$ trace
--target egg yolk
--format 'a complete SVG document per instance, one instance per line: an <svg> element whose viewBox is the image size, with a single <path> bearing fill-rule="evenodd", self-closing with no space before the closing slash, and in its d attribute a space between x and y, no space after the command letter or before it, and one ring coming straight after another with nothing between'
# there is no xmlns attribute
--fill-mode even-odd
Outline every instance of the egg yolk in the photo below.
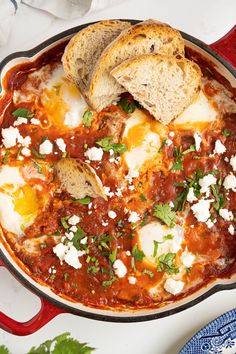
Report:
<svg viewBox="0 0 236 354"><path fill-rule="evenodd" d="M16 190L13 194L13 198L14 210L22 216L25 220L25 222L28 222L32 216L32 215L36 214L39 208L40 203L35 190L31 187L28 185L26 185L21 188Z"/></svg>

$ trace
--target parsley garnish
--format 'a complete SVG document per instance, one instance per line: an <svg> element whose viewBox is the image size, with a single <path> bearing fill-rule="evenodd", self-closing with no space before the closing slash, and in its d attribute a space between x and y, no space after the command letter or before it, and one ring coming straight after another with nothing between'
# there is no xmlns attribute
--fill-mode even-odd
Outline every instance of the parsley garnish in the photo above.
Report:
<svg viewBox="0 0 236 354"><path fill-rule="evenodd" d="M147 199L145 195L144 194L140 194L140 198L142 202L148 201L147 200Z"/></svg>
<svg viewBox="0 0 236 354"><path fill-rule="evenodd" d="M115 248L109 255L109 260L112 262L110 263L114 263L116 259L117 253L117 248Z"/></svg>
<svg viewBox="0 0 236 354"><path fill-rule="evenodd" d="M158 261L159 263L157 267L157 271L160 272L165 271L169 274L175 274L179 272L179 270L174 264L174 262L176 255L175 253L169 253L165 254L162 254L159 258L158 256Z"/></svg>
<svg viewBox="0 0 236 354"><path fill-rule="evenodd" d="M147 214L146 217L145 215L141 223L140 224L141 227L145 226L147 222L148 218Z"/></svg>
<svg viewBox="0 0 236 354"><path fill-rule="evenodd" d="M110 280L107 280L102 282L102 286L107 287L112 285L117 279L114 275Z"/></svg>
<svg viewBox="0 0 236 354"><path fill-rule="evenodd" d="M94 275L96 275L99 270L99 268L95 266L89 266L87 269L87 273Z"/></svg>
<svg viewBox="0 0 236 354"><path fill-rule="evenodd" d="M146 274L147 275L151 278L155 277L154 276L154 273L151 271L147 269L144 269L142 273L142 274Z"/></svg>
<svg viewBox="0 0 236 354"><path fill-rule="evenodd" d="M122 108L122 110L126 112L127 113L133 113L136 107L135 103L131 101L130 101L126 98L121 98L119 102L118 101L118 106Z"/></svg>
<svg viewBox="0 0 236 354"><path fill-rule="evenodd" d="M215 185L211 185L212 193L214 196L216 200L216 203L213 204L214 209L217 211L218 211L222 208L223 208L226 203L226 201L222 193L219 193L219 187Z"/></svg>
<svg viewBox="0 0 236 354"><path fill-rule="evenodd" d="M176 160L172 166L171 170L174 171L179 171L177 170L182 171L184 170L183 167L183 162L180 160Z"/></svg>
<svg viewBox="0 0 236 354"><path fill-rule="evenodd" d="M157 255L157 253L159 242L155 240L152 242L154 242L154 246L153 257L156 257Z"/></svg>
<svg viewBox="0 0 236 354"><path fill-rule="evenodd" d="M45 154L41 154L38 152L32 147L31 150L36 157L40 159L45 159L46 157L46 155Z"/></svg>
<svg viewBox="0 0 236 354"><path fill-rule="evenodd" d="M88 111L85 111L82 118L82 122L86 127L90 127L91 126L92 118L93 115L92 112L87 110Z"/></svg>
<svg viewBox="0 0 236 354"><path fill-rule="evenodd" d="M5 154L3 158L2 163L5 165L7 163L8 159L11 154L10 150L6 150Z"/></svg>
<svg viewBox="0 0 236 354"><path fill-rule="evenodd" d="M115 143L112 142L112 138L113 137L109 136L97 141L96 144L100 146L105 152L109 152L107 151L112 150L116 153L122 154L123 153L126 151L127 151L127 146L125 144Z"/></svg>
<svg viewBox="0 0 236 354"><path fill-rule="evenodd" d="M227 137L231 136L231 131L228 129L224 129L222 133L225 137Z"/></svg>
<svg viewBox="0 0 236 354"><path fill-rule="evenodd" d="M12 113L13 116L16 117L32 118L34 117L34 113L30 112L28 109L24 108L19 108L13 112Z"/></svg>
<svg viewBox="0 0 236 354"><path fill-rule="evenodd" d="M87 197L80 199L75 199L72 201L77 202L78 202L83 205L87 205L90 204L91 200L91 198L87 196Z"/></svg>
<svg viewBox="0 0 236 354"><path fill-rule="evenodd" d="M34 159L30 159L33 161L36 168L38 172L38 173L42 174L43 173L41 165L35 160Z"/></svg>
<svg viewBox="0 0 236 354"><path fill-rule="evenodd" d="M135 244L132 249L132 255L136 261L142 261L145 256L144 252L143 251L138 249L137 246L137 244Z"/></svg>
<svg viewBox="0 0 236 354"><path fill-rule="evenodd" d="M167 139L163 139L163 140L160 147L158 151L158 153L160 153L166 145L166 143Z"/></svg>
<svg viewBox="0 0 236 354"><path fill-rule="evenodd" d="M171 240L175 237L171 234L168 234L164 236L163 239L164 241L169 240Z"/></svg>
<svg viewBox="0 0 236 354"><path fill-rule="evenodd" d="M61 217L61 223L64 228L67 229L70 227L67 223L67 220L71 217L69 216L64 216L66 217Z"/></svg>
<svg viewBox="0 0 236 354"><path fill-rule="evenodd" d="M166 224L167 226L172 227L173 227L176 219L176 214L171 208L169 205L170 204L156 204L153 209L153 215L157 218L158 218Z"/></svg>

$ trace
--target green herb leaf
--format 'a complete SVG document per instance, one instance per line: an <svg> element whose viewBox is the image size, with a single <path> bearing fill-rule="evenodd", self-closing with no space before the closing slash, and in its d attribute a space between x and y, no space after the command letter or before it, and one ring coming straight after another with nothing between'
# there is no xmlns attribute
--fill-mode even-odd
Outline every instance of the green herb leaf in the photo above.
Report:
<svg viewBox="0 0 236 354"><path fill-rule="evenodd" d="M152 242L154 242L154 246L153 257L155 258L157 255L158 248L159 242L155 240Z"/></svg>
<svg viewBox="0 0 236 354"><path fill-rule="evenodd" d="M72 240L73 244L76 249L80 250L81 247L80 242L85 236L86 234L83 229L79 226L77 226L77 230Z"/></svg>
<svg viewBox="0 0 236 354"><path fill-rule="evenodd" d="M87 205L90 204L91 200L91 198L87 196L87 197L80 199L74 199L75 202L78 202L83 205Z"/></svg>
<svg viewBox="0 0 236 354"><path fill-rule="evenodd" d="M11 154L10 150L6 150L5 154L3 158L2 163L5 165L7 163L8 159Z"/></svg>
<svg viewBox="0 0 236 354"><path fill-rule="evenodd" d="M227 137L231 136L231 131L228 129L224 129L222 133L225 137Z"/></svg>
<svg viewBox="0 0 236 354"><path fill-rule="evenodd" d="M176 219L176 214L171 208L169 205L170 204L158 204L154 206L153 211L153 215L157 218L158 218L162 221L168 226L171 227L173 227Z"/></svg>
<svg viewBox="0 0 236 354"><path fill-rule="evenodd" d="M115 248L109 255L109 260L112 262L110 263L114 263L116 259L117 253L117 248Z"/></svg>
<svg viewBox="0 0 236 354"><path fill-rule="evenodd" d="M23 148L24 147L20 147L16 155L16 160L19 160L20 154Z"/></svg>
<svg viewBox="0 0 236 354"><path fill-rule="evenodd" d="M144 252L143 251L138 249L137 246L137 244L135 244L132 249L132 255L136 261L142 261L145 256Z"/></svg>
<svg viewBox="0 0 236 354"><path fill-rule="evenodd" d="M41 165L35 160L34 159L30 159L33 161L36 168L38 172L38 173L42 174L43 173Z"/></svg>
<svg viewBox="0 0 236 354"><path fill-rule="evenodd" d="M175 253L166 253L168 254L164 254L159 257L158 260L159 263L157 267L157 271L160 272L165 271L169 274L176 274L180 271L179 270L175 265L174 262L176 255Z"/></svg>
<svg viewBox="0 0 236 354"><path fill-rule="evenodd" d="M225 206L226 202L225 198L222 193L219 193L219 187L218 187L215 185L211 185L212 193L214 196L216 200L216 203L213 204L214 209L217 211L218 211Z"/></svg>
<svg viewBox="0 0 236 354"><path fill-rule="evenodd" d="M190 145L190 146L187 150L183 151L183 153L181 154L185 155L191 152L197 151L196 150L196 149L195 145Z"/></svg>
<svg viewBox="0 0 236 354"><path fill-rule="evenodd" d="M109 152L107 151L112 150L117 153L121 154L127 151L127 146L125 144L115 143L112 142L112 137L109 136L97 141L96 144L100 146L105 152Z"/></svg>
<svg viewBox="0 0 236 354"><path fill-rule="evenodd" d="M82 118L82 122L86 127L90 127L91 126L92 118L93 115L92 112L87 110L88 111L85 111Z"/></svg>
<svg viewBox="0 0 236 354"><path fill-rule="evenodd" d="M103 281L102 284L103 287L107 287L112 285L117 279L118 278L113 276L110 280Z"/></svg>
<svg viewBox="0 0 236 354"><path fill-rule="evenodd" d="M154 276L154 273L151 271L147 269L144 269L142 273L143 274L147 275L151 278L155 277Z"/></svg>
<svg viewBox="0 0 236 354"><path fill-rule="evenodd" d="M171 240L175 237L171 234L168 234L164 236L163 239L164 241L169 240Z"/></svg>
<svg viewBox="0 0 236 354"><path fill-rule="evenodd" d="M136 107L135 103L131 101L131 102L126 98L121 98L119 102L118 101L118 106L122 108L124 112L131 114L129 113L133 113Z"/></svg>
<svg viewBox="0 0 236 354"><path fill-rule="evenodd" d="M99 267L95 266L89 266L87 269L87 273L94 275L96 275L98 273L99 269Z"/></svg>
<svg viewBox="0 0 236 354"><path fill-rule="evenodd" d="M70 226L67 224L67 220L71 217L69 216L64 216L66 217L61 217L61 222L62 226L66 229L69 229Z"/></svg>
<svg viewBox="0 0 236 354"><path fill-rule="evenodd" d="M176 160L173 165L171 169L173 171L178 171L178 170L182 171L184 170L183 166L183 162L180 160Z"/></svg>
<svg viewBox="0 0 236 354"><path fill-rule="evenodd" d="M13 116L16 117L32 118L34 117L34 113L30 112L28 109L24 108L19 108L13 112L12 113Z"/></svg>
<svg viewBox="0 0 236 354"><path fill-rule="evenodd" d="M142 202L148 201L147 200L147 199L145 195L144 194L140 194L140 198Z"/></svg>
<svg viewBox="0 0 236 354"><path fill-rule="evenodd" d="M186 202L189 189L190 188L187 188L185 189L179 194L174 202L174 210L177 211L182 211L184 207Z"/></svg>
<svg viewBox="0 0 236 354"><path fill-rule="evenodd" d="M6 346L2 345L0 347L0 354L10 354L10 352L8 348Z"/></svg>
<svg viewBox="0 0 236 354"><path fill-rule="evenodd" d="M32 147L31 150L36 157L40 159L45 159L46 157L46 155L45 154L41 154L38 152Z"/></svg>
<svg viewBox="0 0 236 354"><path fill-rule="evenodd" d="M69 275L66 271L64 274L64 281L66 282L69 276Z"/></svg>
<svg viewBox="0 0 236 354"><path fill-rule="evenodd" d="M145 215L141 223L140 224L141 227L145 226L147 222L148 218L147 214L146 217Z"/></svg>
<svg viewBox="0 0 236 354"><path fill-rule="evenodd" d="M163 140L160 147L158 151L158 153L160 153L166 145L167 139L163 139Z"/></svg>

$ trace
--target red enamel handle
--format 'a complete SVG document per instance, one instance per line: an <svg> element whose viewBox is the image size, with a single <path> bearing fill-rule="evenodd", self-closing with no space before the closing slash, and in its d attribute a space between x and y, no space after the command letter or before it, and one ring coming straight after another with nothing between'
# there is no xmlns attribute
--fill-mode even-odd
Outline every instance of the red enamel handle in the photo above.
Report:
<svg viewBox="0 0 236 354"><path fill-rule="evenodd" d="M44 299L40 299L41 301L41 307L38 313L34 317L29 320L25 322L19 322L13 319L6 315L2 312L0 312L0 328L10 333L15 335L22 336L28 335L34 333L46 324L56 316L60 314L65 313L65 311L53 305ZM0 258L0 266L5 266Z"/></svg>
<svg viewBox="0 0 236 354"><path fill-rule="evenodd" d="M217 41L209 45L212 49L229 62L235 69L236 67L236 24L226 35Z"/></svg>

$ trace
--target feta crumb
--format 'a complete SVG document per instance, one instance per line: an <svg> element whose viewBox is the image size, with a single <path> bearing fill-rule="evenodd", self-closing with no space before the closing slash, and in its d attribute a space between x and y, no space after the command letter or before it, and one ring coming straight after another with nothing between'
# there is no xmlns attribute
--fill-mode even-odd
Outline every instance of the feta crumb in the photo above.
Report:
<svg viewBox="0 0 236 354"><path fill-rule="evenodd" d="M103 156L103 152L102 148L93 147L88 149L87 149L84 155L91 161L101 161Z"/></svg>
<svg viewBox="0 0 236 354"><path fill-rule="evenodd" d="M234 231L235 231L234 227L231 223L231 225L229 225L228 230L231 235L234 235Z"/></svg>
<svg viewBox="0 0 236 354"><path fill-rule="evenodd" d="M194 215L198 221L202 222L206 222L210 217L210 203L214 201L215 200L204 200L202 199L197 202L197 203L192 206L191 205L191 210L192 210Z"/></svg>
<svg viewBox="0 0 236 354"><path fill-rule="evenodd" d="M170 208L174 208L174 204L171 200L169 203Z"/></svg>
<svg viewBox="0 0 236 354"><path fill-rule="evenodd" d="M22 117L18 117L17 120L15 120L13 124L14 126L18 126L22 124L27 124L28 122L28 120L26 118Z"/></svg>
<svg viewBox="0 0 236 354"><path fill-rule="evenodd" d="M116 192L115 193L116 196L121 197L122 197L123 194L122 193L123 188L117 188Z"/></svg>
<svg viewBox="0 0 236 354"><path fill-rule="evenodd" d="M216 177L215 177L211 174L209 174L205 176L204 177L199 179L199 184L201 188L200 191L200 193L206 193L207 198L210 194L210 188L208 188L212 185L215 185L217 181Z"/></svg>
<svg viewBox="0 0 236 354"><path fill-rule="evenodd" d="M131 256L131 252L128 250L127 249L126 254L127 256Z"/></svg>
<svg viewBox="0 0 236 354"><path fill-rule="evenodd" d="M171 278L169 278L165 281L164 285L164 289L168 292L174 295L176 295L180 293L183 290L184 286L184 282L180 281L177 281Z"/></svg>
<svg viewBox="0 0 236 354"><path fill-rule="evenodd" d="M66 150L66 145L63 139L61 138L57 138L55 141L60 151L61 150L63 152L67 151Z"/></svg>
<svg viewBox="0 0 236 354"><path fill-rule="evenodd" d="M129 185L128 189L132 191L135 190L135 186L133 185Z"/></svg>
<svg viewBox="0 0 236 354"><path fill-rule="evenodd" d="M20 135L19 134L18 141L22 146L27 147L31 144L31 137L29 136L27 136L24 138Z"/></svg>
<svg viewBox="0 0 236 354"><path fill-rule="evenodd" d="M135 178L139 177L139 172L134 170L129 170L129 173L124 177L126 181L127 180L129 184L132 184L132 179Z"/></svg>
<svg viewBox="0 0 236 354"><path fill-rule="evenodd" d="M79 258L80 257L85 254L85 251L78 251L72 244L68 250L65 256L64 261L69 265L76 269L80 269L82 267L82 263L81 265Z"/></svg>
<svg viewBox="0 0 236 354"><path fill-rule="evenodd" d="M40 124L40 120L36 118L32 118L30 121L31 124L35 125L39 125Z"/></svg>
<svg viewBox="0 0 236 354"><path fill-rule="evenodd" d="M109 223L104 221L102 221L102 226L106 227L106 225L107 227Z"/></svg>
<svg viewBox="0 0 236 354"><path fill-rule="evenodd" d="M74 233L78 232L77 231L77 227L75 226L71 226L70 228L70 232L71 231Z"/></svg>
<svg viewBox="0 0 236 354"><path fill-rule="evenodd" d="M137 212L133 211L131 211L128 220L130 223L135 223L140 220L140 217Z"/></svg>
<svg viewBox="0 0 236 354"><path fill-rule="evenodd" d="M197 200L196 196L195 196L193 187L190 187L187 195L187 201L190 203L192 203Z"/></svg>
<svg viewBox="0 0 236 354"><path fill-rule="evenodd" d="M31 155L31 152L29 148L25 147L21 150L21 154L27 157Z"/></svg>
<svg viewBox="0 0 236 354"><path fill-rule="evenodd" d="M137 279L133 276L129 276L128 279L129 283L133 285L136 284Z"/></svg>
<svg viewBox="0 0 236 354"><path fill-rule="evenodd" d="M226 152L226 147L222 144L220 140L218 139L217 141L216 139L215 146L213 153L216 154L214 153L219 154L224 154L222 153Z"/></svg>
<svg viewBox="0 0 236 354"><path fill-rule="evenodd" d="M79 223L80 221L80 217L76 215L71 216L68 220L68 224L71 225L75 225Z"/></svg>
<svg viewBox="0 0 236 354"><path fill-rule="evenodd" d="M114 195L114 193L110 191L110 187L106 186L103 187L104 191L105 195L106 195L110 198L112 198Z"/></svg>
<svg viewBox="0 0 236 354"><path fill-rule="evenodd" d="M172 137L176 136L175 135L175 134L172 130L170 133L169 131L169 136Z"/></svg>
<svg viewBox="0 0 236 354"><path fill-rule="evenodd" d="M114 219L118 216L117 215L116 212L115 212L111 210L109 210L108 214L109 218Z"/></svg>
<svg viewBox="0 0 236 354"><path fill-rule="evenodd" d="M113 266L114 271L116 275L120 278L122 278L126 275L127 271L127 269L123 262L121 260L117 259L114 263Z"/></svg>
<svg viewBox="0 0 236 354"><path fill-rule="evenodd" d="M7 128L3 128L1 131L2 137L3 137L2 142L5 147L8 148L15 146L20 135L19 132L18 128L15 128L11 126L12 127Z"/></svg>
<svg viewBox="0 0 236 354"><path fill-rule="evenodd" d="M225 157L224 160L225 162L229 162L229 158L227 157Z"/></svg>
<svg viewBox="0 0 236 354"><path fill-rule="evenodd" d="M227 175L224 180L223 185L226 190L232 189L235 193L236 189L236 178L232 173L228 175Z"/></svg>
<svg viewBox="0 0 236 354"><path fill-rule="evenodd" d="M221 208L219 211L219 215L226 221L230 221L233 220L233 213L227 209L225 208Z"/></svg>
<svg viewBox="0 0 236 354"><path fill-rule="evenodd" d="M197 151L201 150L200 149L202 139L200 134L198 133L194 133L195 145L196 152Z"/></svg>
<svg viewBox="0 0 236 354"><path fill-rule="evenodd" d="M91 209L92 207L92 203L91 201L88 205L88 209Z"/></svg>
<svg viewBox="0 0 236 354"><path fill-rule="evenodd" d="M45 140L44 142L40 144L39 149L39 153L43 155L45 154L48 155L46 154L51 154L53 150L53 145L49 140Z"/></svg>
<svg viewBox="0 0 236 354"><path fill-rule="evenodd" d="M87 236L82 239L80 241L81 244L84 245L87 243L88 237Z"/></svg>
<svg viewBox="0 0 236 354"><path fill-rule="evenodd" d="M189 253L186 249L182 254L180 258L183 264L186 268L190 268L192 266L195 259L195 255L190 252Z"/></svg>
<svg viewBox="0 0 236 354"><path fill-rule="evenodd" d="M63 261L65 257L66 253L68 249L68 246L63 244L64 243L58 243L54 248L53 246L53 251L60 260L61 261Z"/></svg>
<svg viewBox="0 0 236 354"><path fill-rule="evenodd" d="M170 139L166 139L166 145L168 146L172 145L173 141Z"/></svg>
<svg viewBox="0 0 236 354"><path fill-rule="evenodd" d="M230 164L232 167L234 172L235 170L236 172L236 155L233 156L233 154L230 159Z"/></svg>
<svg viewBox="0 0 236 354"><path fill-rule="evenodd" d="M206 224L208 228L212 228L214 225L214 223L210 220L212 219L208 219L206 222Z"/></svg>
<svg viewBox="0 0 236 354"><path fill-rule="evenodd" d="M74 233L72 232L68 232L70 233L65 233L66 238L70 240L72 240L74 236Z"/></svg>

